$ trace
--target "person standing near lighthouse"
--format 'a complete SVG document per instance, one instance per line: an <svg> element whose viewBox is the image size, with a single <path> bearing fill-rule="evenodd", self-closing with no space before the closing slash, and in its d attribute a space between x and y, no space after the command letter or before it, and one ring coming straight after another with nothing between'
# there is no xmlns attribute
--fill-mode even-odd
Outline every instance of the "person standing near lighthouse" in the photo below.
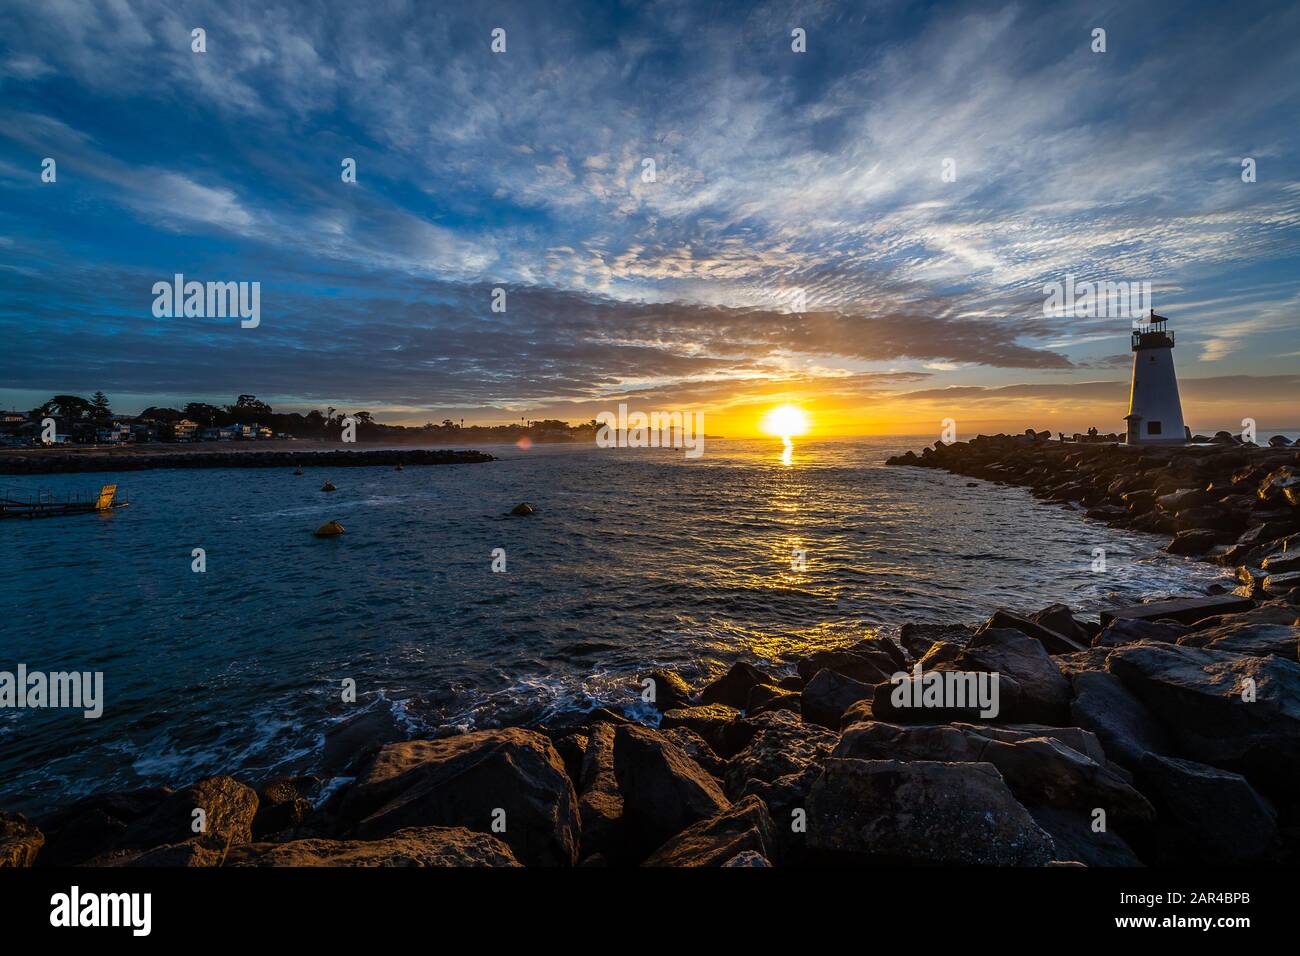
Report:
<svg viewBox="0 0 1300 956"><path fill-rule="evenodd" d="M1187 440L1173 358L1174 334L1166 328L1167 318L1158 316L1152 308L1148 318L1132 331L1132 350L1134 354L1129 414L1124 417L1127 423L1126 443L1131 444L1185 444Z"/></svg>

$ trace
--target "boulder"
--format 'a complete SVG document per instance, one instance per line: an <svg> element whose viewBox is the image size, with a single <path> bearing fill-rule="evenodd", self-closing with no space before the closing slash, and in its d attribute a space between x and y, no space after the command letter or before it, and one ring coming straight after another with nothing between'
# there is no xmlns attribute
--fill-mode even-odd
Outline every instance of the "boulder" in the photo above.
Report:
<svg viewBox="0 0 1300 956"><path fill-rule="evenodd" d="M942 641L961 647L966 645L975 632L976 628L962 624L930 624L909 622L902 625L899 636L900 644L916 659L922 658L934 643Z"/></svg>
<svg viewBox="0 0 1300 956"><path fill-rule="evenodd" d="M402 828L382 839L359 840L306 839L282 843L254 843L235 848L227 857L225 866L253 867L517 867L521 865L507 844L495 836L458 827L431 827Z"/></svg>
<svg viewBox="0 0 1300 956"><path fill-rule="evenodd" d="M292 830L305 822L313 809L310 796L319 789L319 779L313 776L301 777L283 777L274 779L265 784L257 791L258 801L257 810L251 825L252 840L261 841L272 835Z"/></svg>
<svg viewBox="0 0 1300 956"><path fill-rule="evenodd" d="M1278 624L1229 623L1218 627L1206 629L1183 635L1177 642L1181 645L1256 656L1276 655L1294 661L1300 657L1300 627Z"/></svg>
<svg viewBox="0 0 1300 956"><path fill-rule="evenodd" d="M978 632L953 664L961 670L986 671L1010 678L1018 685L1018 695L1006 694L1002 708L1002 715L1005 719L1059 725L1068 722L1069 684L1041 642L1014 629L985 629Z"/></svg>
<svg viewBox="0 0 1300 956"><path fill-rule="evenodd" d="M888 680L890 675L899 669L889 655L878 651L862 653L845 650L828 650L816 652L800 660L797 665L799 676L808 683L822 670L828 670L863 683L874 684Z"/></svg>
<svg viewBox="0 0 1300 956"><path fill-rule="evenodd" d="M1218 537L1214 531L1200 528L1191 528L1178 531L1174 538L1164 549L1171 554L1185 556L1195 556L1204 554L1213 548L1218 541Z"/></svg>
<svg viewBox="0 0 1300 956"><path fill-rule="evenodd" d="M649 728L627 725L618 728L615 737L614 762L619 787L624 797L624 814L628 840L635 858L641 858L692 824L715 816L731 804L718 784L707 772L677 747Z"/></svg>
<svg viewBox="0 0 1300 956"><path fill-rule="evenodd" d="M1070 680L1076 674L1105 669L1105 662L1112 648L1105 646L1095 646L1085 651L1072 654L1058 655L1053 658L1063 676Z"/></svg>
<svg viewBox="0 0 1300 956"><path fill-rule="evenodd" d="M622 856L624 802L614 770L614 751L615 725L606 723L595 726L589 736L580 776L579 812L581 823L581 857L587 857L599 852L605 859L616 859Z"/></svg>
<svg viewBox="0 0 1300 956"><path fill-rule="evenodd" d="M659 669L648 674L654 693L651 703L661 712L691 705L692 691L688 683L676 671Z"/></svg>
<svg viewBox="0 0 1300 956"><path fill-rule="evenodd" d="M1085 813L1099 807L1106 810L1110 826L1122 832L1138 832L1155 821L1155 811L1145 797L1107 767L1053 738L1039 737L1011 742L992 740L983 751L982 759L997 768L1017 798L1027 805L1045 806Z"/></svg>
<svg viewBox="0 0 1300 956"><path fill-rule="evenodd" d="M845 650L878 661L882 655L891 662L895 670L905 669L908 665L907 657L899 645L887 637L878 635L872 635L846 647Z"/></svg>
<svg viewBox="0 0 1300 956"><path fill-rule="evenodd" d="M741 717L740 711L735 708L720 704L709 704L677 709L664 713L660 725L662 729L681 727L688 728L704 739L715 753L724 758L733 755L747 745L755 732L752 722Z"/></svg>
<svg viewBox="0 0 1300 956"><path fill-rule="evenodd" d="M1068 606L1057 603L1029 615L1028 620L1043 627L1056 634L1062 635L1082 647L1089 646L1091 636L1087 629L1075 619L1074 614Z"/></svg>
<svg viewBox="0 0 1300 956"><path fill-rule="evenodd" d="M739 854L752 853L764 858L770 857L774 843L774 825L766 806L758 796L747 796L710 818L694 824L672 838L657 850L644 862L643 866L682 867L709 867L725 865Z"/></svg>
<svg viewBox="0 0 1300 956"><path fill-rule="evenodd" d="M772 781L788 774L800 773L812 766L820 766L837 743L838 735L824 728L802 720L786 712L772 712L753 718L757 732L746 748L729 760L725 776L726 792L734 798L744 791L751 780Z"/></svg>
<svg viewBox="0 0 1300 956"><path fill-rule="evenodd" d="M1179 598L1133 605L1118 610L1101 612L1101 622L1104 628L1116 619L1141 619L1154 621L1167 620L1189 625L1207 617L1251 610L1256 604L1251 599L1233 595L1220 595L1200 598Z"/></svg>
<svg viewBox="0 0 1300 956"><path fill-rule="evenodd" d="M1096 647L1114 647L1146 640L1153 641L1177 642L1178 638L1189 631L1187 626L1168 620L1157 621L1141 619L1118 618L1107 624L1093 640L1092 645Z"/></svg>
<svg viewBox="0 0 1300 956"><path fill-rule="evenodd" d="M660 728L660 732L663 737L676 745L689 757L701 766L714 778L720 779L725 775L726 761L719 757L699 734L685 727L674 727L672 728Z"/></svg>
<svg viewBox="0 0 1300 956"><path fill-rule="evenodd" d="M1167 753L1171 748L1167 735L1154 716L1141 701L1125 688L1124 684L1110 672L1090 671L1074 675L1071 679L1075 697L1070 706L1071 719L1077 725L1095 734L1109 756L1124 767L1135 768L1147 752Z"/></svg>
<svg viewBox="0 0 1300 956"><path fill-rule="evenodd" d="M221 866L228 854L227 848L218 838L196 837L189 840L144 850L117 850L92 859L83 865L97 867L156 868L204 868Z"/></svg>
<svg viewBox="0 0 1300 956"><path fill-rule="evenodd" d="M194 837L196 820L203 819L205 845L226 848L252 841L252 823L258 810L258 797L253 789L227 776L219 776L202 780L165 798L151 813L132 822L118 843L119 848L150 848L182 843ZM201 819L194 812L200 809L205 813Z"/></svg>
<svg viewBox="0 0 1300 956"><path fill-rule="evenodd" d="M130 824L150 814L175 792L169 788L147 788L131 791L107 792L86 797L45 817L39 822L47 840L40 858L43 866L66 866L78 864L116 848L125 834Z"/></svg>
<svg viewBox="0 0 1300 956"><path fill-rule="evenodd" d="M1300 664L1276 656L1254 657L1179 645L1139 644L1113 650L1106 666L1159 717L1183 754L1198 761L1240 772L1261 783L1266 781L1300 796Z"/></svg>
<svg viewBox="0 0 1300 956"><path fill-rule="evenodd" d="M721 677L707 685L698 696L701 705L719 704L738 709L743 708L750 689L758 684L774 683L770 677L746 662L737 662Z"/></svg>
<svg viewBox="0 0 1300 956"><path fill-rule="evenodd" d="M922 761L831 759L808 795L808 848L827 862L901 864L1040 866L1057 857L1053 841L1013 796L997 770L989 764Z"/></svg>
<svg viewBox="0 0 1300 956"><path fill-rule="evenodd" d="M767 684L761 684L751 688L746 701L745 712L747 716L756 716L767 711L785 710L798 714L801 710L801 690L793 690Z"/></svg>
<svg viewBox="0 0 1300 956"><path fill-rule="evenodd" d="M504 840L525 865L571 865L577 861L580 829L578 799L558 753L543 734L516 728L471 733L437 740L409 741L385 745L365 766L340 809L340 826L364 839L375 839L415 826L463 827L479 832L493 832L494 824L505 822Z"/></svg>
<svg viewBox="0 0 1300 956"><path fill-rule="evenodd" d="M0 811L0 868L11 868L32 867L45 841L44 836L39 828L30 823L23 814Z"/></svg>
<svg viewBox="0 0 1300 956"><path fill-rule="evenodd" d="M805 719L831 729L838 729L844 713L852 704L862 700L871 700L875 691L874 685L861 682L828 669L822 669L812 678L802 691L800 712Z"/></svg>
<svg viewBox="0 0 1300 956"><path fill-rule="evenodd" d="M1279 849L1276 813L1242 775L1187 760L1147 753L1137 768L1137 783L1159 809L1158 841L1161 865L1245 866L1274 862Z"/></svg>
<svg viewBox="0 0 1300 956"><path fill-rule="evenodd" d="M1268 598L1283 598L1295 602L1300 595L1300 571L1280 574L1270 574L1263 579L1261 589Z"/></svg>
<svg viewBox="0 0 1300 956"><path fill-rule="evenodd" d="M822 773L822 764L810 761L802 771L785 775L769 781L752 778L746 783L741 800L752 795L761 798L768 809L775 826L774 833L775 842L770 859L780 865L798 865L806 859L806 827L796 827L796 823L804 819L811 789Z"/></svg>
<svg viewBox="0 0 1300 956"><path fill-rule="evenodd" d="M1027 806L1028 811L1037 824L1051 836L1061 857L1091 867L1141 867L1143 863L1131 846L1109 827L1099 830L1094 827L1094 818L1091 813L1041 806Z"/></svg>
<svg viewBox="0 0 1300 956"><path fill-rule="evenodd" d="M989 630L1008 629L1017 631L1040 642L1049 653L1070 653L1086 649L1088 642L1085 634L1079 640L1072 636L1058 632L1045 625L1021 616L1005 609L998 609L980 628L976 636ZM1076 626L1067 609L1060 605L1044 610L1047 617L1054 620L1060 617L1052 608L1062 607L1073 631Z"/></svg>

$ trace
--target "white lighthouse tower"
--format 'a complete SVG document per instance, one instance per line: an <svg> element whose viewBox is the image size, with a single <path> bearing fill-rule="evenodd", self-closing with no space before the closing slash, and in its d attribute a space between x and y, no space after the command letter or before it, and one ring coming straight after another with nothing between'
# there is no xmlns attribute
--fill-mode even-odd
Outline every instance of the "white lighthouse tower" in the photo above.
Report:
<svg viewBox="0 0 1300 956"><path fill-rule="evenodd" d="M1172 354L1174 334L1166 329L1167 319L1155 314L1152 308L1148 318L1133 330L1131 346L1134 356L1129 414L1125 416L1128 444L1185 444L1186 435Z"/></svg>

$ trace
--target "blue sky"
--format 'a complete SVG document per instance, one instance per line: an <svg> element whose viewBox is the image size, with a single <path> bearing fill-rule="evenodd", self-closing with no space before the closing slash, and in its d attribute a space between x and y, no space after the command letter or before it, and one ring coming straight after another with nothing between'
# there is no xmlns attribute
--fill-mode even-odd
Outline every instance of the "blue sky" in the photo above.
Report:
<svg viewBox="0 0 1300 956"><path fill-rule="evenodd" d="M399 3L333 4L11 1L0 8L0 370L0 404L29 407L56 392L107 392L120 410L254 393L280 408L368 408L385 420L587 418L626 399L737 416L780 397L805 401L844 430L900 427L951 412L994 421L1027 407L1069 424L1122 397L1127 371L1127 319L1044 319L1042 285L1066 277L1153 283L1156 309L1173 317L1184 393L1210 427L1249 413L1278 427L1300 425L1300 142L1300 7L1286 3ZM226 319L153 317L151 286L180 272L190 279L261 282L262 325L252 330ZM42 158L57 160L57 183L40 182ZM342 158L356 158L358 182L341 182ZM495 287L508 290L505 314L489 309ZM192 28L205 29L207 53L191 51ZM1257 182L1241 181L1242 158L1256 160ZM807 53L791 51L793 28L806 30ZM491 52L492 29L506 30L506 53ZM1093 28L1106 29L1106 52L1091 51ZM956 181L941 178L943 160L955 160Z"/></svg>

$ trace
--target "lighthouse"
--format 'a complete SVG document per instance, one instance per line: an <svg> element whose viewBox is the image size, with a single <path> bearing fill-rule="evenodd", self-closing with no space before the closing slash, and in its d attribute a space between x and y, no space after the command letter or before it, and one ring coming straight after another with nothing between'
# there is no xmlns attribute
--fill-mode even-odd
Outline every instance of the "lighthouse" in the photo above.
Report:
<svg viewBox="0 0 1300 956"><path fill-rule="evenodd" d="M1132 331L1131 347L1134 355L1129 413L1127 417L1127 444L1185 444L1186 435L1172 354L1174 334L1166 329L1167 319L1155 314L1153 308L1147 318Z"/></svg>

